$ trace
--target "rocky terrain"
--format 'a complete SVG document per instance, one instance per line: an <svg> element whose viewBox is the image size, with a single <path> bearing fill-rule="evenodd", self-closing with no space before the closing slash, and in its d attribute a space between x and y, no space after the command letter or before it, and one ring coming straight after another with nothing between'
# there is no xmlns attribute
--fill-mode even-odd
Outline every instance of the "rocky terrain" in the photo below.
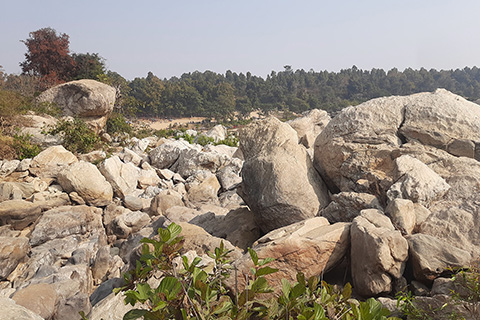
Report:
<svg viewBox="0 0 480 320"><path fill-rule="evenodd" d="M239 133L240 147L191 144L181 139L132 138L122 150L107 156L103 151L74 155L49 137L37 136L50 146L32 159L0 161L0 319L79 319L78 311L84 311L90 319L121 319L128 309L121 295L113 295L112 288L122 285L121 274L135 265L141 238L154 236L158 229L174 222L182 226L185 254L202 257L224 241L240 274L252 265L246 249L251 246L260 256L276 258L271 265L281 271L269 276L274 283L283 278L293 281L298 271L341 282L350 281L358 297L378 297L387 306L396 292L408 286L424 296L425 304L441 301L453 285L446 277L450 268L468 266L480 259L480 106L444 90L402 97L379 98L345 109L332 119L324 111L314 110L287 124L271 117L251 123ZM100 133L108 111L96 112L98 100L107 100L102 105L110 105L115 96L106 98L93 87L90 95L78 95L73 98L51 98L61 105L82 103L82 108ZM226 130L219 126L207 134L220 141ZM66 116L74 113L71 107L65 108ZM239 275L238 284L245 280Z"/></svg>

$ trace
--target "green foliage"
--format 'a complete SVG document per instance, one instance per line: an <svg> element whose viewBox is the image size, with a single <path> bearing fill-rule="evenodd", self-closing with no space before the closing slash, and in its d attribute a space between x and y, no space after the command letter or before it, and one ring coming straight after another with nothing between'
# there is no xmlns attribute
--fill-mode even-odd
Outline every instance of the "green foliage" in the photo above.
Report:
<svg viewBox="0 0 480 320"><path fill-rule="evenodd" d="M215 144L215 142L214 138L205 136L206 135L201 134L197 137L196 142L196 143L202 145L202 146L206 146L208 144Z"/></svg>
<svg viewBox="0 0 480 320"><path fill-rule="evenodd" d="M28 99L20 94L13 91L0 89L0 118L6 118L6 119L14 117L16 115L23 113L28 107L29 103Z"/></svg>
<svg viewBox="0 0 480 320"><path fill-rule="evenodd" d="M380 303L372 299L363 302L359 302L351 298L351 285L341 288L329 285L324 282L319 283L319 277L305 278L302 273L297 274L297 283L292 284L282 279L282 290L278 296L265 277L278 271L268 265L274 260L270 258L261 259L254 250L248 249L253 265L247 277L245 287L237 290L236 294L227 289L225 281L233 271L228 256L229 252L222 243L209 255L213 260L212 264L203 265L201 258L197 257L190 261L179 253L183 243L183 237L180 237L181 227L173 223L165 229L160 229L155 239L144 238L141 256L134 269L124 274L125 286L115 289L115 293L124 292L124 303L134 306L138 303L143 304L142 308L129 310L124 316L123 320L130 320L142 318L147 320L164 319L273 319L326 320L330 319L363 320L386 320L389 313ZM158 274L163 275L158 285L152 287L149 279Z"/></svg>
<svg viewBox="0 0 480 320"><path fill-rule="evenodd" d="M132 132L132 128L130 124L128 123L126 119L122 114L114 112L109 117L106 124L106 132L110 134L122 133L126 133L131 134Z"/></svg>
<svg viewBox="0 0 480 320"><path fill-rule="evenodd" d="M23 160L23 159L32 158L36 156L41 150L40 146L31 142L31 136L27 134L15 134L13 138L13 142L12 146L16 152L18 159Z"/></svg>
<svg viewBox="0 0 480 320"><path fill-rule="evenodd" d="M100 140L93 130L91 130L83 120L77 118L72 121L60 120L55 127L47 131L48 134L55 135L59 134L63 137L64 143L65 148L72 152L77 153L87 153L93 150Z"/></svg>
<svg viewBox="0 0 480 320"><path fill-rule="evenodd" d="M233 135L228 135L224 140L220 140L220 141L213 143L216 145L221 145L221 144L233 147L238 147L239 143L239 141L237 137Z"/></svg>

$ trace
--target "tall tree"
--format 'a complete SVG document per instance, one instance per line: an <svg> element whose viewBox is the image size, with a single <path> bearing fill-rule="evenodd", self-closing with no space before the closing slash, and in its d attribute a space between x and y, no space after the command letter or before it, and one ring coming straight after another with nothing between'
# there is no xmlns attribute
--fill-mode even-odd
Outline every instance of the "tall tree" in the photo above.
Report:
<svg viewBox="0 0 480 320"><path fill-rule="evenodd" d="M87 54L79 53L72 54L72 58L74 62L74 67L72 76L72 80L85 79L89 79L100 80L100 77L105 74L106 69L105 64L105 60L96 53L85 53Z"/></svg>
<svg viewBox="0 0 480 320"><path fill-rule="evenodd" d="M25 61L19 64L24 74L37 75L41 76L47 83L55 83L65 81L69 79L74 66L74 59L70 56L69 43L69 36L65 34L58 34L56 30L48 27L30 33L28 39L22 41L27 47L27 52L25 55Z"/></svg>

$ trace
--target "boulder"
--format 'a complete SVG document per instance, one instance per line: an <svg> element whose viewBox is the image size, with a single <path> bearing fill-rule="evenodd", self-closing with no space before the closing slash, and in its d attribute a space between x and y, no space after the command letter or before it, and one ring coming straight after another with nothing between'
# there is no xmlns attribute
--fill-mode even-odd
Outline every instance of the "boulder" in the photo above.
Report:
<svg viewBox="0 0 480 320"><path fill-rule="evenodd" d="M30 136L30 141L41 146L46 147L57 145L60 145L64 140L59 136L50 135L45 133L46 129L53 129L56 125L58 121L55 117L48 115L41 115L27 114L27 115L20 116L24 119L22 120L27 124L21 128L21 133L26 134Z"/></svg>
<svg viewBox="0 0 480 320"><path fill-rule="evenodd" d="M307 148L313 148L314 144L316 138L326 126L331 119L326 111L317 109L315 109L304 112L301 117L291 120L287 122L297 133L299 143L303 145Z"/></svg>
<svg viewBox="0 0 480 320"><path fill-rule="evenodd" d="M101 163L100 167L100 171L107 181L112 185L114 194L122 199L124 199L126 195L133 193L136 188L138 183L138 179L140 175L140 169L131 163L123 163L118 156L112 156Z"/></svg>
<svg viewBox="0 0 480 320"><path fill-rule="evenodd" d="M36 156L32 160L29 171L34 175L43 178L55 178L59 172L69 165L73 163L79 161L74 154L64 148L64 147L60 145L58 146L53 146L46 149L41 152Z"/></svg>
<svg viewBox="0 0 480 320"><path fill-rule="evenodd" d="M217 203L219 198L217 196L221 186L216 176L208 171L198 171L195 175L188 179L194 180L187 184L188 194L187 192L187 197L190 202L198 204L199 203L210 203L208 202Z"/></svg>
<svg viewBox="0 0 480 320"><path fill-rule="evenodd" d="M105 125L107 118L112 111L115 103L116 91L113 87L97 81L88 79L73 81L58 85L45 91L37 98L36 103L39 104L45 103L55 105L63 109L63 115L77 117L84 119L97 133L101 131Z"/></svg>
<svg viewBox="0 0 480 320"><path fill-rule="evenodd" d="M30 250L29 240L25 237L12 237L0 236L0 279L4 279L8 277L11 272L16 268L18 264L27 258L26 257Z"/></svg>
<svg viewBox="0 0 480 320"><path fill-rule="evenodd" d="M374 99L357 106L343 109L326 127L316 139L314 164L333 192L365 192L376 195L383 207L395 198L411 199L415 205L423 205L424 209L415 211L419 219L416 224L415 231L431 235L440 239L451 245L460 247L470 252L473 258L480 256L480 167L480 163L474 159L466 157L466 140L470 140L477 146L479 135L477 118L480 114L480 106L444 90L437 90L432 93L421 93L403 97L390 97ZM405 169L400 175L399 167ZM431 117L430 113L431 108L435 109ZM409 163L414 167L403 166ZM429 128L427 132L420 128ZM390 189L390 198L386 196Z"/></svg>
<svg viewBox="0 0 480 320"><path fill-rule="evenodd" d="M328 190L312 164L310 157L303 146L298 145L297 133L288 125L273 117L269 117L261 121L254 122L243 130L240 135L240 147L245 157L245 161L242 170L242 197L258 218L258 224L265 232L313 217L324 207L328 204L329 200Z"/></svg>
<svg viewBox="0 0 480 320"><path fill-rule="evenodd" d="M257 241L252 248L257 252L258 257L263 258L269 257L275 260L269 264L270 267L280 269L276 273L266 276L270 283L278 288L281 284L281 279L286 279L291 283L296 281L296 273L303 272L306 278L313 276L318 276L330 270L342 261L348 251L350 245L349 241L350 235L350 223L338 223L330 225L326 219L322 217L316 217L303 221L272 231L268 233ZM247 252L241 259L235 262L238 272L238 287L243 288L245 281L244 274L249 273L249 269L253 266L250 256Z"/></svg>
<svg viewBox="0 0 480 320"><path fill-rule="evenodd" d="M3 310L0 314L0 320L9 320L13 319L18 320L45 320L41 316L28 309L23 306L16 304L14 300L8 298L0 297L0 310Z"/></svg>
<svg viewBox="0 0 480 320"><path fill-rule="evenodd" d="M392 281L402 276L408 256L408 244L399 231L395 231L393 226L387 217L377 210L373 209L363 210L360 216L356 217L353 221L351 228L351 269L354 287L356 292L362 296L374 296L383 293L389 293L392 289Z"/></svg>
<svg viewBox="0 0 480 320"><path fill-rule="evenodd" d="M331 197L332 201L325 208L320 211L320 215L328 219L330 223L341 222L351 222L356 216L360 215L360 212L365 209L377 209L381 210L382 208L378 200L374 195L366 193L346 192L342 192L337 194L333 194Z"/></svg>
<svg viewBox="0 0 480 320"><path fill-rule="evenodd" d="M25 288L16 291L12 298L17 304L23 306L39 315L45 319L51 319L55 313L56 305L58 297L55 288L52 284L40 283L38 284L34 284Z"/></svg>
<svg viewBox="0 0 480 320"><path fill-rule="evenodd" d="M19 182L4 182L0 184L0 202L8 200L19 200L23 199L28 198L34 193L38 191L35 187L33 183Z"/></svg>
<svg viewBox="0 0 480 320"><path fill-rule="evenodd" d="M430 282L441 275L445 272L448 272L449 268L468 266L471 260L471 256L469 252L449 244L435 237L425 234L415 234L408 237L410 260L412 264L415 279L425 282Z"/></svg>
<svg viewBox="0 0 480 320"><path fill-rule="evenodd" d="M0 160L0 178L5 177L16 171L20 163L20 160Z"/></svg>
<svg viewBox="0 0 480 320"><path fill-rule="evenodd" d="M182 197L178 192L171 190L164 190L154 197L151 203L150 212L151 215L165 215L165 212L170 208L176 206L184 206L184 203Z"/></svg>
<svg viewBox="0 0 480 320"><path fill-rule="evenodd" d="M46 211L38 221L31 235L30 242L31 246L36 246L53 239L57 239L66 237L70 235L84 235L94 233L104 233L104 230L102 222L102 210L94 207L82 206L64 206Z"/></svg>
<svg viewBox="0 0 480 320"><path fill-rule="evenodd" d="M416 221L415 206L413 202L409 200L397 198L390 202L389 203L385 211L386 215L389 216L395 228L400 231L404 235L412 233L416 225Z"/></svg>
<svg viewBox="0 0 480 320"><path fill-rule="evenodd" d="M14 229L21 230L35 222L41 214L41 206L37 203L33 203L28 201L20 200L8 200L6 201L0 202L0 226L10 224Z"/></svg>
<svg viewBox="0 0 480 320"><path fill-rule="evenodd" d="M72 164L60 172L57 178L58 182L66 192L71 192L75 191L86 203L95 206L105 206L113 199L113 190L111 186L100 172L95 165L87 162L80 161Z"/></svg>
<svg viewBox="0 0 480 320"><path fill-rule="evenodd" d="M227 129L225 126L221 125L217 125L215 126L206 132L199 135L197 138L202 135L206 136L207 138L211 138L216 142L218 142L222 140L225 140L228 134Z"/></svg>
<svg viewBox="0 0 480 320"><path fill-rule="evenodd" d="M222 190L225 191L231 190L236 188L242 181L240 174L243 165L243 161L236 159L232 159L232 162L228 165L219 170L216 175L222 187Z"/></svg>
<svg viewBox="0 0 480 320"><path fill-rule="evenodd" d="M179 157L182 150L186 150L192 148L190 144L182 140L163 139L161 144L149 153L150 164L155 167L159 169L167 169L171 167L175 163Z"/></svg>
<svg viewBox="0 0 480 320"><path fill-rule="evenodd" d="M396 170L394 172L394 179L396 182L391 186L387 192L387 197L391 200L397 198L408 199L420 204L427 205L434 201L439 199L451 188L446 181L426 165L420 161L408 155L404 155L395 159Z"/></svg>
<svg viewBox="0 0 480 320"><path fill-rule="evenodd" d="M162 181L158 176L155 170L151 169L147 170L143 169L139 171L138 182L138 187L142 189L146 189L149 186L158 186Z"/></svg>
<svg viewBox="0 0 480 320"><path fill-rule="evenodd" d="M175 163L171 168L174 171L181 175L185 179L192 175L196 172L202 170L207 170L213 173L215 173L220 169L224 167L230 163L231 159L228 155L222 154L215 152L203 152L203 151L191 148L192 149L185 149L181 151L177 161Z"/></svg>

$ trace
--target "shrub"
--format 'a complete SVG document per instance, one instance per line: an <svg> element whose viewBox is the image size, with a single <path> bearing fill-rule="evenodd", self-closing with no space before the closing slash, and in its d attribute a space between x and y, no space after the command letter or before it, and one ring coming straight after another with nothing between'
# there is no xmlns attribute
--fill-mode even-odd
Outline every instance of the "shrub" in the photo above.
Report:
<svg viewBox="0 0 480 320"><path fill-rule="evenodd" d="M64 147L70 151L76 153L87 153L93 150L97 144L100 140L93 130L91 130L83 120L77 118L72 121L60 120L55 127L46 133L54 135L59 134L63 137L64 141Z"/></svg>
<svg viewBox="0 0 480 320"><path fill-rule="evenodd" d="M110 134L121 133L126 133L131 134L132 132L132 128L123 115L119 113L112 113L108 119L106 125L106 132Z"/></svg>
<svg viewBox="0 0 480 320"><path fill-rule="evenodd" d="M305 278L302 273L297 274L297 283L292 284L282 279L282 290L279 296L275 295L265 276L279 271L267 265L274 260L270 258L260 259L254 250L248 249L253 263L246 287L234 294L225 287L225 281L230 275L232 267L228 258L229 251L225 249L223 243L209 255L213 260L213 265L202 266L201 258L197 257L190 262L186 257L180 255L184 237L180 237L181 227L173 223L165 229L159 229L158 240L143 238L142 254L134 269L124 275L126 286L113 290L117 293L124 290L125 303L134 306L139 302L145 306L141 309L133 309L126 313L123 319L226 319L281 319L318 320L337 319L380 320L387 319L389 312L378 301L371 299L363 302L359 302L351 298L351 285L341 288L320 282L318 277ZM154 275L161 275L162 279L157 287L152 288L149 281Z"/></svg>
<svg viewBox="0 0 480 320"><path fill-rule="evenodd" d="M31 136L27 134L14 134L12 146L16 152L18 159L23 160L23 159L32 158L39 154L41 150L40 146L31 142Z"/></svg>

